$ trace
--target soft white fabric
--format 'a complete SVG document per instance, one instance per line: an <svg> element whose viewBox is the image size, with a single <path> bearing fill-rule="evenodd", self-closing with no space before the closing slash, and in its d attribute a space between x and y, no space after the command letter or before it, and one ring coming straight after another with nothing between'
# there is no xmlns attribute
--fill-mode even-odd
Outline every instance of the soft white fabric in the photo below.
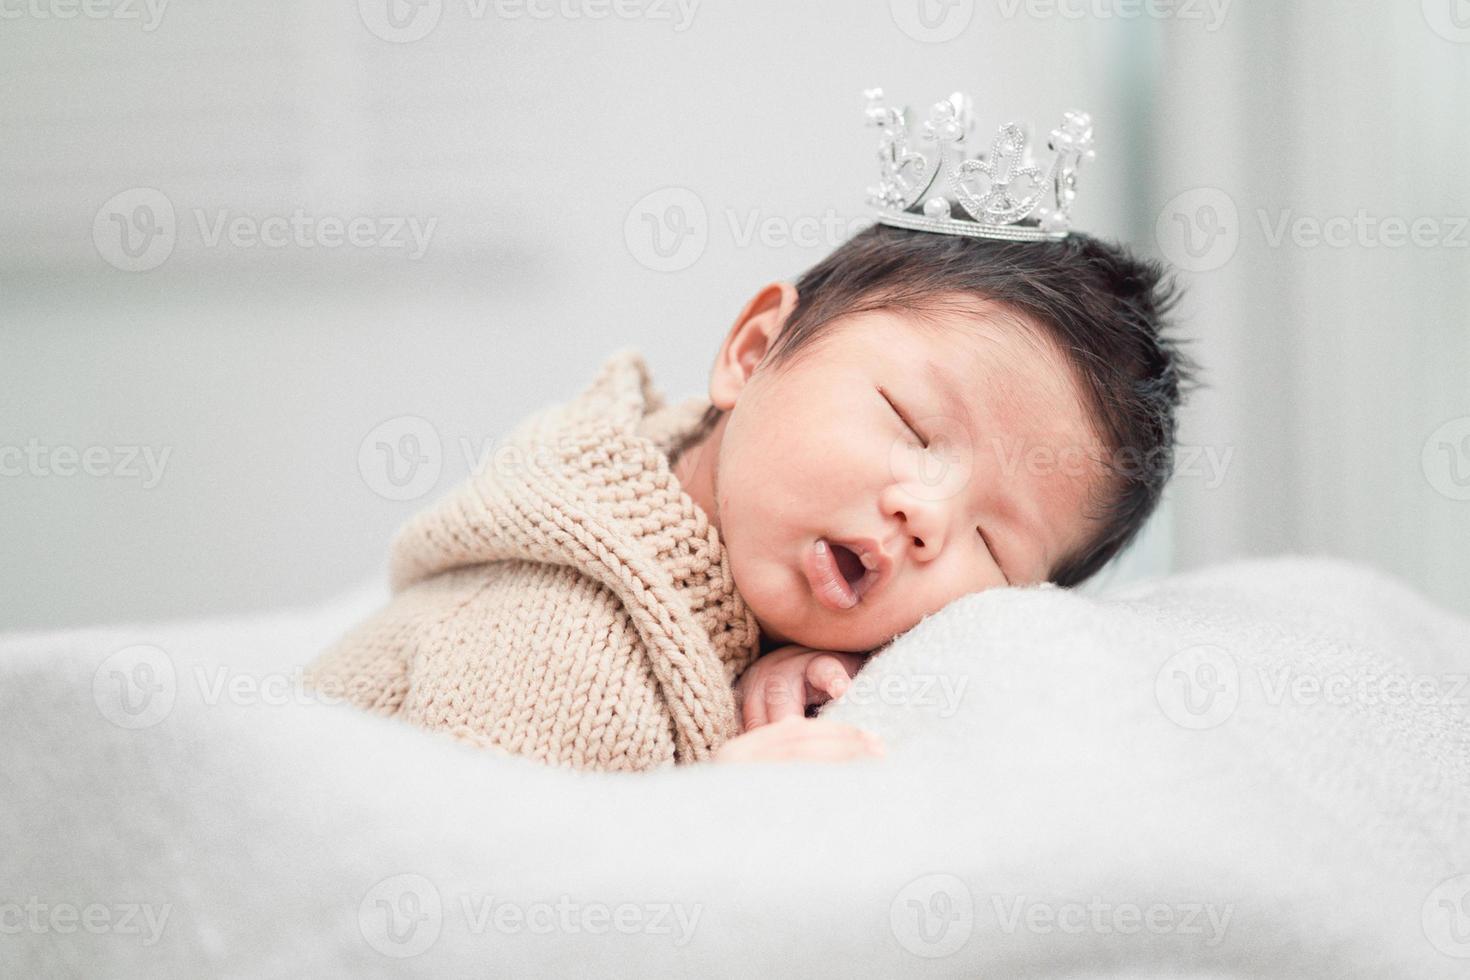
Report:
<svg viewBox="0 0 1470 980"><path fill-rule="evenodd" d="M850 695L827 714L880 731L891 748L886 761L845 766L698 766L637 776L581 774L488 755L401 723L297 694L300 667L381 597L369 589L316 610L216 621L8 637L0 647L0 954L6 975L255 976L805 975L810 976L1466 976L1447 924L1458 875L1470 874L1470 728L1456 676L1470 670L1470 623L1435 608L1394 580L1338 561L1279 559L1224 566L1089 597L1049 587L973 594L928 618L871 663ZM1307 687L1282 697L1273 669L1288 665L1324 676L1395 672L1439 685L1412 704L1314 703ZM113 669L167 692L171 664L173 707L147 728L119 726L120 687ZM1211 710L1192 716L1172 692L1182 676L1225 688ZM155 644L152 680L111 654L138 644ZM26 903L75 908L75 920L26 911ZM1237 704L1225 717L1233 664ZM271 703L250 695L263 678Z"/></svg>

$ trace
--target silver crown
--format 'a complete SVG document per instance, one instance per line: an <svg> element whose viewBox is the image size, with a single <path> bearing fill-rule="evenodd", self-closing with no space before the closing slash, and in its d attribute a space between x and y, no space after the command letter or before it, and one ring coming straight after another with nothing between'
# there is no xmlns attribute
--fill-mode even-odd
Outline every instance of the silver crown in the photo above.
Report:
<svg viewBox="0 0 1470 980"><path fill-rule="evenodd" d="M1082 162L1095 159L1091 118L1086 112L1068 111L1061 125L1051 131L1048 147L1055 155L1045 172L1031 160L1026 130L1018 123L1001 125L988 152L966 157L964 144L974 127L970 97L958 92L932 106L921 131L921 140L939 145L935 161L910 148L906 111L884 106L882 89L865 89L867 123L880 127L880 183L868 189L868 203L875 206L879 223L915 230L1017 241L1055 240L1067 237L1071 222L1070 211L1076 197L1076 171ZM941 171L946 181L936 187Z"/></svg>

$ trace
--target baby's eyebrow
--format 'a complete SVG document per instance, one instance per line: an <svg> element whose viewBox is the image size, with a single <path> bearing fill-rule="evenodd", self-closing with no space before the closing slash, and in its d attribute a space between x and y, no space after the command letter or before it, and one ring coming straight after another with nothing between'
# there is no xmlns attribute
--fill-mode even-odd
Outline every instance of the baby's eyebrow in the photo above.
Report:
<svg viewBox="0 0 1470 980"><path fill-rule="evenodd" d="M973 439L974 436L974 420L966 400L962 394L960 386L952 373L941 367L939 363L933 360L926 360L926 372L931 384L941 392L948 411L957 412L962 416L965 426Z"/></svg>

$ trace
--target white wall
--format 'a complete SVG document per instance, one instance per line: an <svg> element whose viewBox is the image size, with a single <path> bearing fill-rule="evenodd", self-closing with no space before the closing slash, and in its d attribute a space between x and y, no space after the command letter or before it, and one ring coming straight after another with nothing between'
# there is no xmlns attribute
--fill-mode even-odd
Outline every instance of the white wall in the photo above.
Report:
<svg viewBox="0 0 1470 980"><path fill-rule="evenodd" d="M1447 606L1470 613L1470 169L1470 26L1454 28L1452 3L1354 4L1351 14L1324 4L1236 4L1225 29L1215 35L1171 29L1160 87L1156 156L1163 164L1153 199L1169 229L1163 244L1177 255L1182 227L1193 227L1200 253L1187 312L1214 377L1186 415L1185 442L1233 455L1226 479L1216 488L1188 479L1176 485L1178 561L1185 569L1240 554L1323 553L1364 561L1403 578ZM1213 208L1228 233L1206 239L1207 208ZM1404 233L1422 220L1418 242ZM1193 190L1195 195L1171 206L1176 195Z"/></svg>
<svg viewBox="0 0 1470 980"><path fill-rule="evenodd" d="M142 446L170 453L162 481L148 489L127 475L0 477L0 627L28 627L194 614L312 600L381 573L388 536L403 519L468 471L461 445L482 446L535 406L573 394L614 346L642 346L665 390L677 396L701 390L716 346L744 299L766 280L794 277L837 243L837 238L804 246L739 240L750 221L861 217L875 134L862 126L860 89L877 84L920 107L960 86L976 93L983 123L1020 115L1042 126L1077 104L1097 117L1101 159L1085 175L1078 222L1096 233L1148 242L1149 135L1166 24L1006 14L1007 5L952 4L949 41L910 36L903 3L702 2L684 31L666 20L505 17L467 0L444 0L438 25L420 41L392 44L373 34L352 4L261 3L169 5L158 24L20 17L0 31L0 219L0 446ZM221 210L257 221L294 212L436 220L427 255L415 262L398 250L208 246L197 220L213 226ZM442 474L422 498L386 500L359 474L358 450L379 422L408 414L430 420L442 443ZM177 237L168 259L148 272L110 266L93 240L94 220L116 193L152 187L174 207ZM705 208L707 243L695 262L675 273L648 268L624 227L643 197L669 186L687 189ZM1169 563L1170 527L1160 525L1121 575L1162 571Z"/></svg>

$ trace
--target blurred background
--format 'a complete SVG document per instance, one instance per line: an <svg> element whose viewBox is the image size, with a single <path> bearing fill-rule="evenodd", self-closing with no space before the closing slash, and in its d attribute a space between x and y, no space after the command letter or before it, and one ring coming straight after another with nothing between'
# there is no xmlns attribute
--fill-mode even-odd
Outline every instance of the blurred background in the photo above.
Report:
<svg viewBox="0 0 1470 980"><path fill-rule="evenodd" d="M702 394L716 349L744 301L768 280L795 278L863 224L877 132L863 126L864 87L919 109L958 88L972 92L985 130L1015 116L1044 132L1070 107L1092 111L1099 159L1082 173L1077 225L1179 265L1190 289L1180 318L1209 382L1184 412L1179 473L1147 535L1097 586L1240 557L1294 552L1336 555L1381 567L1451 608L1470 612L1470 2L1438 0L1330 4L1276 0L853 0L340 0L334 3L0 0L0 553L0 628L38 628L305 604L384 575L387 540L402 520L453 485L529 410L577 394L612 349L638 346L670 397Z"/></svg>

